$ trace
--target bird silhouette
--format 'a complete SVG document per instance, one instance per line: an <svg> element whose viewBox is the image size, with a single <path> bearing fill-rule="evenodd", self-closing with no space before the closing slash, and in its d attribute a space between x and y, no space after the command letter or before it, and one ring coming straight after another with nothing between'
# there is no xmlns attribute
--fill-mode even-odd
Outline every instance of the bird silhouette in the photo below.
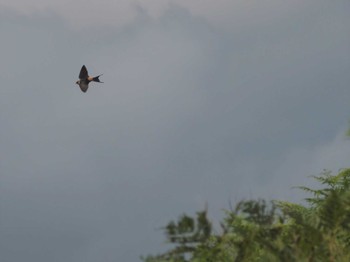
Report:
<svg viewBox="0 0 350 262"><path fill-rule="evenodd" d="M99 78L102 74L95 77L89 77L87 69L84 64L80 70L79 79L76 83L76 85L77 83L84 94L87 90L91 81L95 82L104 83L100 81Z"/></svg>

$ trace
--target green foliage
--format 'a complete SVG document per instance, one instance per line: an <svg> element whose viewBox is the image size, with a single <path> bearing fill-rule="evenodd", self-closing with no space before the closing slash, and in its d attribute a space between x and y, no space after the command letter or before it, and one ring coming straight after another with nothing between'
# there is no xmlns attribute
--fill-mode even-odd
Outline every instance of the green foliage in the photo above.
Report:
<svg viewBox="0 0 350 262"><path fill-rule="evenodd" d="M201 212L197 212L197 216L196 219L190 217L185 214L181 216L177 222L172 221L164 228L167 239L170 243L176 244L175 248L168 252L164 254L153 257L148 257L143 260L149 262L154 261L168 261L177 262L188 261L185 256L190 256L197 252L198 246L202 243L209 243L208 239L209 239L211 235L212 227L211 223L207 217L207 210Z"/></svg>
<svg viewBox="0 0 350 262"><path fill-rule="evenodd" d="M350 261L350 169L343 169L336 176L325 170L320 176L313 177L324 187L320 189L312 189L305 187L298 187L312 195L307 201L308 205L303 205L281 201L267 202L263 200L254 200L242 201L237 204L234 210L226 210L224 219L221 223L221 233L215 235L212 231L212 225L207 216L207 211L198 212L195 218L185 215L181 216L177 222L171 221L164 229L167 239L174 247L169 251L157 256L150 256L141 259L147 262L183 262L191 261L195 262L228 261L316 261Z"/></svg>

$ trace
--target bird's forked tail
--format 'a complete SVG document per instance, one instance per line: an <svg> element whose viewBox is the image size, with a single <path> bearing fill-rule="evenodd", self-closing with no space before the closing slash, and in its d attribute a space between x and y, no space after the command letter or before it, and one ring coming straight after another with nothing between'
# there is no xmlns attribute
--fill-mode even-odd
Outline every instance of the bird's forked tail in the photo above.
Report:
<svg viewBox="0 0 350 262"><path fill-rule="evenodd" d="M104 83L100 81L99 78L99 77L103 74L99 75L95 77L93 77L92 81L101 83Z"/></svg>

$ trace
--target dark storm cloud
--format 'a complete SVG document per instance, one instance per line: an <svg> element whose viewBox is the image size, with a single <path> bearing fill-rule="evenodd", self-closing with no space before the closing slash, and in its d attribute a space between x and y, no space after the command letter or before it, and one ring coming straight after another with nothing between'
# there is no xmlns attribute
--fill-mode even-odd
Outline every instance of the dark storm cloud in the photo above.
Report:
<svg viewBox="0 0 350 262"><path fill-rule="evenodd" d="M220 30L202 18L193 16L186 10L173 6L159 18L152 18L141 8L135 21L122 29L113 27L72 30L58 16L44 15L25 17L8 12L0 17L1 50L0 75L2 82L0 101L1 139L0 174L0 251L3 261L136 261L139 255L158 251L162 241L162 233L156 229L183 212L204 208L206 200L212 212L219 213L230 198L257 197L277 197L299 199L289 188L304 182L307 172L318 172L327 167L319 159L337 159L346 150L339 134L343 132L348 118L349 77L347 71L349 64L348 6L335 5L325 10L325 1L315 1L315 6L261 24L257 23ZM92 75L103 73L103 85L93 84L85 95L74 85L82 63L86 65ZM336 164L347 163L345 158Z"/></svg>

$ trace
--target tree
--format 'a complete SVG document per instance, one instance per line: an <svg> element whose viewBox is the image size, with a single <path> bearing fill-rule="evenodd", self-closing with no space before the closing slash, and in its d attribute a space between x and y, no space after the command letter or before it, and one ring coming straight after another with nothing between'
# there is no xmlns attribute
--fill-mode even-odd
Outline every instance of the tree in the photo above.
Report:
<svg viewBox="0 0 350 262"><path fill-rule="evenodd" d="M167 261L178 262L191 261L195 262L228 261L342 261L350 261L350 169L343 169L336 176L327 171L314 178L325 187L317 190L304 187L299 188L311 194L305 205L281 201L252 200L239 202L233 210L226 210L224 219L221 223L222 228L219 234L213 233L211 223L207 216L207 211L198 212L195 218L185 215L181 216L177 222L171 221L164 229L167 239L174 247L163 254L141 258L146 262L160 262Z"/></svg>

